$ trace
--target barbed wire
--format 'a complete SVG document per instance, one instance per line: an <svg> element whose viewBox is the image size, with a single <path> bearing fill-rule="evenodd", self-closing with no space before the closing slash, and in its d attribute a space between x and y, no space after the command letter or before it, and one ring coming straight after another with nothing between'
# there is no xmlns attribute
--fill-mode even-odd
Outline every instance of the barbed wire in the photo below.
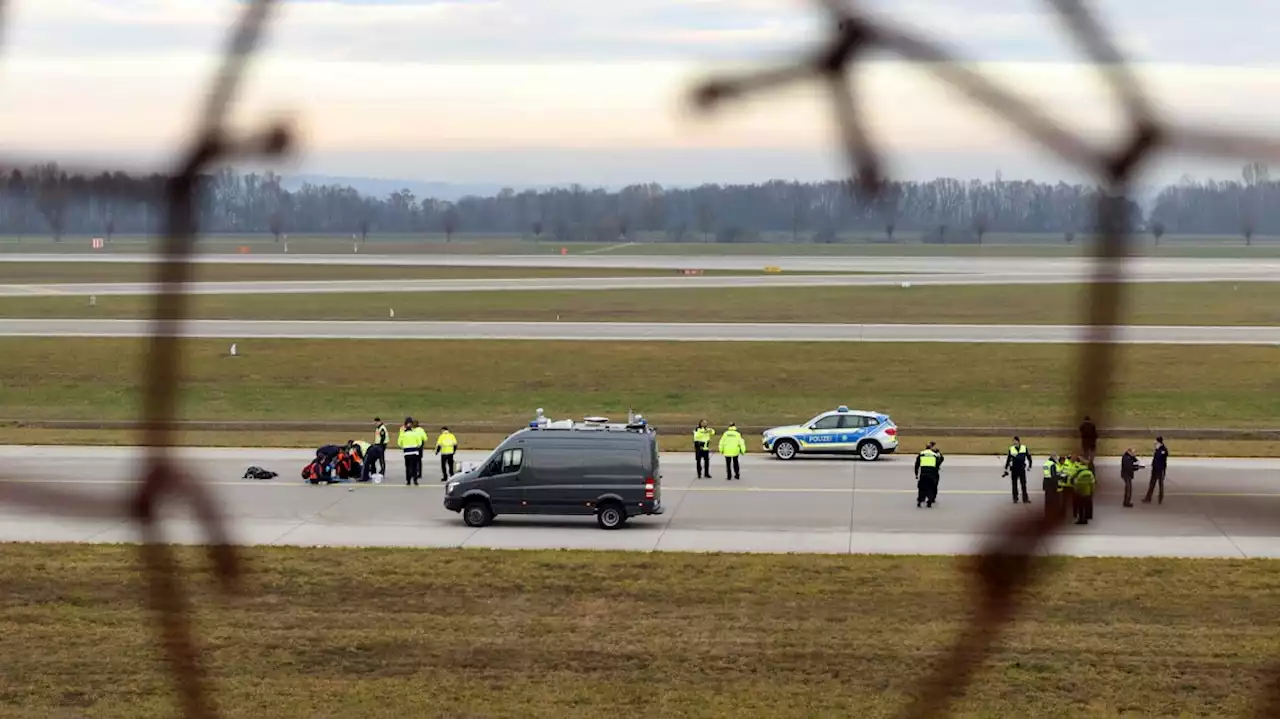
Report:
<svg viewBox="0 0 1280 719"><path fill-rule="evenodd" d="M1075 410L1104 426L1115 362L1112 332L1122 315L1124 264L1129 234L1126 196L1144 164L1163 151L1263 159L1280 158L1280 142L1167 121L1158 116L1134 73L1094 15L1078 0L1045 0L1118 97L1129 123L1126 135L1116 147L1095 146L1038 108L999 87L932 41L879 19L856 4L819 0L829 24L827 41L799 61L765 72L713 79L694 89L694 100L708 111L734 98L802 80L816 79L827 88L858 198L875 197L886 185L881 154L867 129L853 73L871 50L886 50L920 66L1064 160L1093 174L1105 189L1098 206L1099 230L1091 288L1086 302L1089 336L1081 347L1075 382ZM208 491L181 469L172 454L183 358L177 325L187 316L192 253L197 235L196 198L200 173L211 165L231 159L281 156L293 143L289 128L276 124L248 137L233 138L224 127L226 115L275 6L275 0L253 0L242 10L187 146L165 178L163 260L156 268L160 291L153 300L154 333L144 363L144 468L136 491L125 503L103 503L100 499L37 484L0 482L0 500L71 517L127 519L137 524L142 533L141 560L147 576L148 594L185 717L216 718L217 708L203 672L180 568L160 533L159 511L165 500L188 502L206 533L209 559L225 592L239 589L240 560L229 540L226 521ZM1022 592L1039 579L1045 567L1032 559L1035 550L1062 528L1063 517L1011 521L973 565L978 613L902 717L943 717L990 653L1004 628L1016 617ZM1273 716L1280 708L1279 670L1258 707L1258 716ZM136 185L125 182L118 190L136 197ZM0 0L0 24L7 18L8 2Z"/></svg>
<svg viewBox="0 0 1280 719"><path fill-rule="evenodd" d="M853 74L870 50L885 50L921 67L1067 162L1094 175L1103 187L1098 206L1098 241L1093 252L1092 280L1086 298L1087 339L1081 346L1074 388L1076 417L1090 417L1104 427L1116 360L1113 332L1124 312L1123 263L1130 235L1126 197L1144 165L1161 152L1263 159L1280 158L1280 143L1268 139L1173 122L1159 116L1130 65L1083 0L1045 0L1067 32L1101 74L1122 107L1128 124L1125 137L1116 147L1096 146L1040 109L1001 88L931 40L878 19L852 1L818 0L827 17L828 40L800 61L752 74L712 78L695 88L692 98L702 110L712 110L732 99L802 80L817 80L828 88L845 154L860 198L876 197L885 187L881 156L867 132ZM1022 593L1040 578L1046 564L1032 560L1037 549L1061 529L1065 516L1057 512L1050 517L1016 519L998 528L998 535L977 559L973 568L978 612L916 698L900 714L913 719L945 716L989 655L1004 628L1016 617ZM1258 717L1275 716L1280 708L1280 674L1258 706ZM1089 445L1080 450L1092 459Z"/></svg>

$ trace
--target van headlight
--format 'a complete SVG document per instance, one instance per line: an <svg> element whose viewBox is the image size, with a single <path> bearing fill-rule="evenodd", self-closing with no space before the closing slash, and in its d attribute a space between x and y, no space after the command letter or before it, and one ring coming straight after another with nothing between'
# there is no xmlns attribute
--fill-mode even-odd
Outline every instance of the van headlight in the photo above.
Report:
<svg viewBox="0 0 1280 719"><path fill-rule="evenodd" d="M459 483L456 481L451 481L446 484L446 494L451 494L455 490Z"/></svg>

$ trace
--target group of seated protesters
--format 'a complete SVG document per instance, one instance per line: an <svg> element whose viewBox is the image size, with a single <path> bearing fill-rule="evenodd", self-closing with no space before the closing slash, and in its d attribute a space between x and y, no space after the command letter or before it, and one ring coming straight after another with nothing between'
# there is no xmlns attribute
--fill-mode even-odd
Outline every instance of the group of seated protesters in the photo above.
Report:
<svg viewBox="0 0 1280 719"><path fill-rule="evenodd" d="M385 469L384 451L382 447L358 440L348 440L345 446L330 444L318 448L314 459L302 469L302 478L312 484L329 484L354 480L360 482L380 482Z"/></svg>

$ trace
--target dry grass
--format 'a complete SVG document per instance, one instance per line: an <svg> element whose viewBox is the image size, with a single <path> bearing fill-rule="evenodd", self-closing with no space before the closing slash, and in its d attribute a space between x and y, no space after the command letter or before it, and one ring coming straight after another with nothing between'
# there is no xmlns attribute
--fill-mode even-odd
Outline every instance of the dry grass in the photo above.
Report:
<svg viewBox="0 0 1280 719"><path fill-rule="evenodd" d="M224 717L382 716L589 719L615 715L778 719L823 716L886 717L904 704L964 625L973 601L957 558L932 558L399 550L304 550L277 548L246 551L247 586L243 596L226 602L211 595L211 581L196 579L199 632ZM1243 716L1264 684L1263 667L1280 653L1273 596L1280 587L1280 565L1273 561L1053 560L1056 571L1027 597L1023 614L958 705L958 717ZM133 718L174 716L175 707L130 547L7 545L0 549L0 578L5 586L0 613L0 717L88 716ZM201 571L196 554L184 550L187 565Z"/></svg>
<svg viewBox="0 0 1280 719"><path fill-rule="evenodd" d="M261 340L241 341L239 358L228 357L226 341L187 341L182 410L186 419L364 420L377 413L387 418L410 413L428 423L481 421L525 423L536 406L553 416L622 415L632 406L657 424L691 424L704 417L714 422L771 425L803 420L840 403L888 412L903 426L1076 426L1072 403L1074 370L1081 348L1061 345L605 342ZM1280 375L1280 347L1127 345L1120 347L1112 416L1101 420L1114 426L1271 428L1276 423ZM0 419L131 419L137 417L142 341L120 339L0 338Z"/></svg>
<svg viewBox="0 0 1280 719"><path fill-rule="evenodd" d="M174 442L183 447L281 447L311 448L355 437L364 439L368 432L298 431L272 429L231 431L213 430L181 431ZM121 430L79 430L28 428L0 424L0 445L119 446L135 446L144 438L136 432ZM1249 457L1270 458L1280 455L1280 441L1264 440L1170 439L1177 447L1178 457ZM937 440L948 455L983 455L1002 456L1008 447L1009 439L1004 436L969 436L927 437L906 432L901 434L902 452L913 454L929 439ZM508 435L498 433L460 431L464 450L490 450ZM1042 437L1022 431L1021 438L1039 451L1069 448L1075 445L1070 440L1058 437ZM1148 447L1149 440L1122 439L1104 440L1099 442L1099 452L1105 456L1119 456L1126 447ZM690 440L685 433L659 435L659 444L663 452L690 452ZM759 453L757 437L747 436L751 454Z"/></svg>
<svg viewBox="0 0 1280 719"><path fill-rule="evenodd" d="M960 323L1071 324L1083 322L1087 287L1080 285L1013 286L765 288L574 291L511 291L448 293L395 293L292 295L230 295L193 297L191 310L196 318L219 319L385 320L391 307L400 320L729 322ZM1280 283L1156 283L1131 285L1128 309L1121 322L1146 325L1280 325ZM150 299L140 296L99 297L91 309L84 297L43 297L7 298L0 305L0 316L19 318L136 318L150 315Z"/></svg>

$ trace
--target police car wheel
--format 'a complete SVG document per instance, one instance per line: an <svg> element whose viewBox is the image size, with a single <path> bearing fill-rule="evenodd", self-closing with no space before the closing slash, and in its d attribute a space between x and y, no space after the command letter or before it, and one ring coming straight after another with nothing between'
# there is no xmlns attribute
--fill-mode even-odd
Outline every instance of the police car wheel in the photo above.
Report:
<svg viewBox="0 0 1280 719"><path fill-rule="evenodd" d="M487 525L492 521L493 515L489 506L486 502L478 500L474 500L465 506L462 513L464 521L468 526L475 527L483 527Z"/></svg>
<svg viewBox="0 0 1280 719"><path fill-rule="evenodd" d="M615 503L608 503L598 508L597 519L599 525L602 529L611 530L620 528L626 522L626 514L622 507Z"/></svg>
<svg viewBox="0 0 1280 719"><path fill-rule="evenodd" d="M877 442L872 441L868 441L861 444L858 448L858 453L861 458L866 461L877 461L881 453L881 449Z"/></svg>
<svg viewBox="0 0 1280 719"><path fill-rule="evenodd" d="M774 446L774 453L777 458L781 460L791 460L796 456L798 448L796 444L789 440L781 440Z"/></svg>

